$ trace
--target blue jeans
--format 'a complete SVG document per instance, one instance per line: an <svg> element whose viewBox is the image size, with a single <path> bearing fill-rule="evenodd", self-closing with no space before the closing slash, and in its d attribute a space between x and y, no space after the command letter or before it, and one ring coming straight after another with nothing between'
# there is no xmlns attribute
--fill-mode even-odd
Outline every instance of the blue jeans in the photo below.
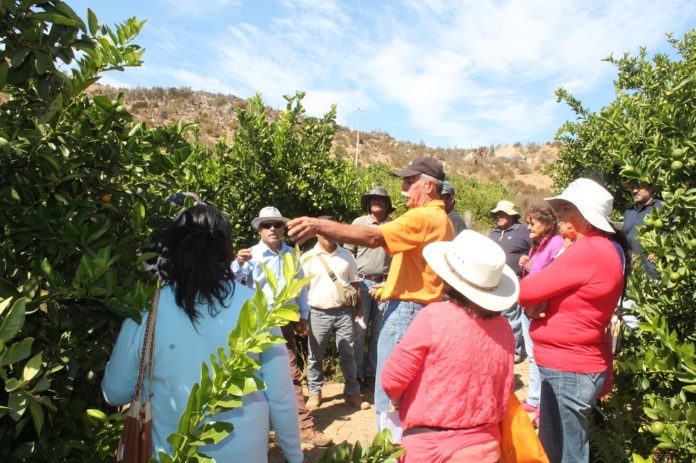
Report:
<svg viewBox="0 0 696 463"><path fill-rule="evenodd" d="M522 332L524 340L524 347L529 363L529 377L527 398L526 401L529 405L539 407L541 383L539 369L535 361L533 353L533 343L529 331L531 320L522 312Z"/></svg>
<svg viewBox="0 0 696 463"><path fill-rule="evenodd" d="M607 371L592 374L565 372L539 366L541 377L541 389L539 438L549 458L550 463L587 463L589 459L589 436L588 429L591 410L595 406L597 397L602 388L607 375Z"/></svg>
<svg viewBox="0 0 696 463"><path fill-rule="evenodd" d="M363 317L366 326L365 330L356 323L354 326L354 353L356 366L357 376L359 378L375 376L377 359L377 347L379 335L383 322L383 313L386 303L375 300L368 292L376 282L368 280L363 280L360 282ZM365 338L369 328L372 332L367 354L364 350Z"/></svg>
<svg viewBox="0 0 696 463"><path fill-rule="evenodd" d="M516 362L524 358L524 342L522 334L522 318L524 314L520 305L516 303L511 307L501 313L508 321L512 329L515 340L515 360Z"/></svg>
<svg viewBox="0 0 696 463"><path fill-rule="evenodd" d="M323 360L332 332L335 331L336 345L339 353L340 365L344 378L344 395L360 395L360 390L356 378L355 363L353 355L353 326L355 315L355 308L346 306L336 308L324 310L311 307L308 323L309 327L308 343L309 347L308 367L307 374L309 394L314 395L319 394L324 381Z"/></svg>
<svg viewBox="0 0 696 463"><path fill-rule="evenodd" d="M388 397L381 387L381 376L384 365L389 356L405 333L416 315L425 304L411 301L392 300L387 302L386 310L384 316L384 321L378 342L377 361L374 402L378 421L379 419L379 413L388 411L390 402Z"/></svg>

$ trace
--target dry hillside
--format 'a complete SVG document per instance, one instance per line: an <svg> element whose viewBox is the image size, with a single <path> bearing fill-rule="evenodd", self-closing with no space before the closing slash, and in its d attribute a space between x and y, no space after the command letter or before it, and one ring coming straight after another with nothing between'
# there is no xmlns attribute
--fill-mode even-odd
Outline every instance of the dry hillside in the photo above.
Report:
<svg viewBox="0 0 696 463"><path fill-rule="evenodd" d="M517 193L519 202L524 203L535 200L551 191L551 179L541 173L542 167L553 163L556 159L559 146L555 143L523 145L519 143L468 149L431 148L424 145L397 140L383 132L360 132L359 161L361 165L380 163L396 167L404 166L412 158L423 155L435 156L444 162L448 173L464 176L472 176L482 180L500 180ZM246 104L246 100L226 95L195 91L188 88L116 88L95 85L88 90L90 94L102 93L114 98L121 92L124 96L124 102L136 118L152 126L179 121L196 122L200 128L201 142L213 144L223 137L231 139L238 127L236 110ZM334 138L334 154L349 159L355 159L357 133L340 126ZM271 117L278 113L275 109L267 108Z"/></svg>

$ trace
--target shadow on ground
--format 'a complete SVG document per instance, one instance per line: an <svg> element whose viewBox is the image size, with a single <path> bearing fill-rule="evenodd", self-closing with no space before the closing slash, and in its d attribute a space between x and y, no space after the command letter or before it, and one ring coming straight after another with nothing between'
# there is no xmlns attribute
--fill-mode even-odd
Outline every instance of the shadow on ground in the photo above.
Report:
<svg viewBox="0 0 696 463"><path fill-rule="evenodd" d="M313 412L316 428L333 439L336 445L346 441L352 446L357 440L363 444L370 443L376 431L376 421L374 407L367 410L357 410L343 403L343 384L335 383L326 383L322 390L323 399L320 408ZM526 398L528 377L529 363L525 361L515 366L515 392L520 399ZM305 463L316 463L327 448L316 448L310 445L303 444L303 450L305 457ZM285 459L280 448L271 437L269 447L269 463L284 463ZM371 397L363 397L371 402ZM305 387L305 397L307 392Z"/></svg>

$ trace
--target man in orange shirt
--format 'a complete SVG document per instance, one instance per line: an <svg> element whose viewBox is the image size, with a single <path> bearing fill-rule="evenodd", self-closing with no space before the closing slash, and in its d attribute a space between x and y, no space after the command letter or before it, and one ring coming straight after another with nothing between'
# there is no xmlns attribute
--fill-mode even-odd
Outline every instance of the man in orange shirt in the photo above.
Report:
<svg viewBox="0 0 696 463"><path fill-rule="evenodd" d="M389 400L381 387L381 370L388 357L420 309L429 303L441 300L444 289L444 283L427 264L422 254L422 249L431 242L452 240L454 236L453 228L445 210L445 204L440 198L445 175L442 164L433 157L422 157L412 160L407 167L392 174L403 179L402 189L409 211L392 221L384 223L377 227L352 225L306 217L296 218L288 223L288 236L299 244L318 234L328 237L339 242L368 247L381 247L393 257L388 277L384 285L381 299L387 301L383 327L379 335L375 392L375 408L378 415L389 410Z"/></svg>

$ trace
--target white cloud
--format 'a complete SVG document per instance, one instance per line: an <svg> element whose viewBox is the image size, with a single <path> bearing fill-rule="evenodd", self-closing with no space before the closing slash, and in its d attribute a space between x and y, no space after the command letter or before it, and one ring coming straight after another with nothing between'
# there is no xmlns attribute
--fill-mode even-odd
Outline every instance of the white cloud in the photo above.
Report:
<svg viewBox="0 0 696 463"><path fill-rule="evenodd" d="M390 42L376 44L370 72L378 89L406 109L415 126L434 137L458 137L456 133L473 133L469 121L489 121L488 133L477 132L477 138L484 139L492 135L503 136L512 131L525 140L523 129L536 134L542 125L551 123L558 110L552 91L563 83L570 84L573 91L587 91L609 77L614 68L600 61L613 51L636 50L638 45L652 46L664 43L664 31L677 22L685 9L671 1L668 5L658 5L653 2L554 2L537 0L530 2L489 2L451 3L445 7L438 3L430 11L435 13L420 19L417 33L409 40L403 34ZM485 106L477 103L482 93L493 96ZM415 6L417 13L424 13L424 6L419 3ZM393 29L402 30L398 24Z"/></svg>
<svg viewBox="0 0 696 463"><path fill-rule="evenodd" d="M208 13L235 6L238 11L253 11L259 16L245 16L241 21L218 14L209 30L183 29L167 25L156 31L157 47L169 56L179 53L180 65L138 71L159 86L166 76L179 84L247 97L260 90L268 104L284 108L282 96L300 90L308 92L304 102L309 114L320 116L335 102L338 106L338 122L355 118L357 108L371 108L362 129L400 129L398 136L442 145L455 144L460 146L550 139L560 122L561 105L556 104L553 89L562 85L578 95L591 95L600 87L605 91L615 72L614 66L600 61L611 53L637 52L639 46L646 46L651 54L666 44L664 33L671 30L684 31L696 22L696 11L689 0L589 0L582 2L570 0L482 0L475 2L449 2L442 0L413 0L351 3L332 0L284 0L254 8L236 1L165 0L176 12Z"/></svg>
<svg viewBox="0 0 696 463"><path fill-rule="evenodd" d="M221 11L232 6L237 6L240 2L240 0L162 0L172 8L174 14L178 15L201 16Z"/></svg>
<svg viewBox="0 0 696 463"><path fill-rule="evenodd" d="M163 70L161 71L171 76L179 82L179 86L189 87L194 90L203 90L216 93L231 94L235 95L239 93L235 88L225 83L215 76L207 75L203 75L186 70L173 68Z"/></svg>
<svg viewBox="0 0 696 463"><path fill-rule="evenodd" d="M306 95L303 104L308 114L318 117L329 111L332 104L336 104L337 108L337 119L338 123L343 124L352 118L357 119L355 116L356 111L359 107L363 112L366 110L371 111L375 107L373 102L369 96L361 91L351 91L315 90L309 90Z"/></svg>
<svg viewBox="0 0 696 463"><path fill-rule="evenodd" d="M245 89L247 95L260 90L272 104L280 104L283 94L293 94L297 90L319 89L313 99L323 95L337 95L361 93L353 88L348 88L345 83L353 73L342 65L345 59L350 59L351 54L335 48L337 41L341 41L351 27L350 17L342 11L338 5L332 2L284 2L287 11L278 18L272 18L263 26L245 23L229 27L225 35L216 39L216 52L224 78L239 82ZM329 110L329 103L320 112Z"/></svg>
<svg viewBox="0 0 696 463"><path fill-rule="evenodd" d="M98 83L102 85L107 85L116 88L131 88L134 86L122 80L113 77L114 73L107 73L102 76Z"/></svg>
<svg viewBox="0 0 696 463"><path fill-rule="evenodd" d="M160 27L153 29L152 33L157 39L156 46L167 54L174 55L181 49L182 45L180 38L176 32L172 31L170 27Z"/></svg>

